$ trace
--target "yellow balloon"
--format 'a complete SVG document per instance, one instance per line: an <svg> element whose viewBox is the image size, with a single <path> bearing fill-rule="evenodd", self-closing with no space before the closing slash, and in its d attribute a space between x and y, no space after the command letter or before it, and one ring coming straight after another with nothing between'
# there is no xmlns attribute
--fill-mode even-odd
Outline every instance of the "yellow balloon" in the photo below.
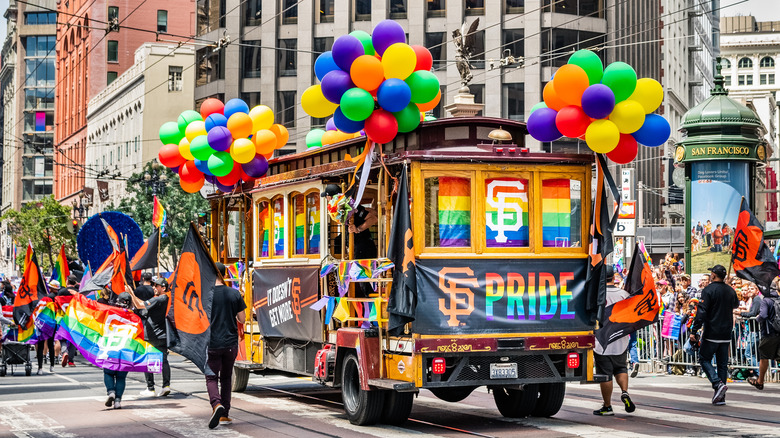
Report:
<svg viewBox="0 0 780 438"><path fill-rule="evenodd" d="M263 129L269 129L273 125L274 121L274 114L271 108L265 105L259 105L254 107L250 110L249 115L253 123L252 132L256 132Z"/></svg>
<svg viewBox="0 0 780 438"><path fill-rule="evenodd" d="M588 146L596 153L606 153L610 152L616 148L620 139L620 133L616 125L612 121L600 119L592 122L588 127L585 134L585 139Z"/></svg>
<svg viewBox="0 0 780 438"><path fill-rule="evenodd" d="M191 154L190 149L190 142L186 137L181 139L179 143L179 154L187 160L191 161L195 159L193 155Z"/></svg>
<svg viewBox="0 0 780 438"><path fill-rule="evenodd" d="M188 140L191 141L195 138L201 135L207 135L207 131L205 127L205 122L201 120L190 122L187 126L185 130L185 135Z"/></svg>
<svg viewBox="0 0 780 438"><path fill-rule="evenodd" d="M642 78L637 80L636 88L633 93L629 98L629 100L633 100L641 104L644 110L645 114L649 114L655 111L660 105L662 103L664 94L662 85L656 80L649 78Z"/></svg>
<svg viewBox="0 0 780 438"><path fill-rule="evenodd" d="M381 61L386 79L395 78L404 80L410 76L414 71L417 61L415 52L408 44L402 43L395 43L386 49L382 57Z"/></svg>
<svg viewBox="0 0 780 438"><path fill-rule="evenodd" d="M330 130L324 133L322 137L321 142L323 146L329 145L337 142L340 141L338 131Z"/></svg>
<svg viewBox="0 0 780 438"><path fill-rule="evenodd" d="M233 142L230 148L230 154L234 161L242 164L250 162L256 156L256 148L254 143L250 140L246 138L239 138Z"/></svg>
<svg viewBox="0 0 780 438"><path fill-rule="evenodd" d="M617 127L620 133L625 134L629 134L635 132L640 128L641 128L645 120L645 114L643 106L637 102L632 100L626 100L616 104L609 118Z"/></svg>
<svg viewBox="0 0 780 438"><path fill-rule="evenodd" d="M301 97L301 104L305 112L312 117L320 118L324 118L332 115L338 106L338 104L335 104L327 100L322 93L321 87L319 84L313 85L306 89Z"/></svg>

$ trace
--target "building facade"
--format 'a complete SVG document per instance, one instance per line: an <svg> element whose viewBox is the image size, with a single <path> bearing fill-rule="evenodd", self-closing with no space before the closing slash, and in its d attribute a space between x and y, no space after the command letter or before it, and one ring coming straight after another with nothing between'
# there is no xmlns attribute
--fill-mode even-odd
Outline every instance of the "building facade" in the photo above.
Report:
<svg viewBox="0 0 780 438"><path fill-rule="evenodd" d="M87 107L86 188L94 194L90 211L97 212L105 210L110 204L117 205L126 195L126 185L128 177L143 170L144 164L155 159L160 146L157 136L162 121L175 120L181 112L191 107L193 101L194 69L183 70L186 65L193 65L195 50L192 46L158 43L145 43L135 51L135 63L89 102Z"/></svg>

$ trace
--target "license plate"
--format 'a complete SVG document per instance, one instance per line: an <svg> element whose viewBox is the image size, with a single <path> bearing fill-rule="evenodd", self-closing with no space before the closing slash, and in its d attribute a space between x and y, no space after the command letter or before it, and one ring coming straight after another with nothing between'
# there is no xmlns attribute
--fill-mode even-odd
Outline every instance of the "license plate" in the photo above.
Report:
<svg viewBox="0 0 780 438"><path fill-rule="evenodd" d="M490 379L514 379L518 378L517 363L490 363Z"/></svg>

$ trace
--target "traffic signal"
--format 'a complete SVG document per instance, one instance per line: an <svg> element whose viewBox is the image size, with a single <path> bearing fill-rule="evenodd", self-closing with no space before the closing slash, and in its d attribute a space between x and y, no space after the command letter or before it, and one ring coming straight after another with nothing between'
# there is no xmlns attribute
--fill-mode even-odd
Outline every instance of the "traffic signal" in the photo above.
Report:
<svg viewBox="0 0 780 438"><path fill-rule="evenodd" d="M80 225L78 220L77 219L73 219L72 222L72 231L74 235L78 235Z"/></svg>

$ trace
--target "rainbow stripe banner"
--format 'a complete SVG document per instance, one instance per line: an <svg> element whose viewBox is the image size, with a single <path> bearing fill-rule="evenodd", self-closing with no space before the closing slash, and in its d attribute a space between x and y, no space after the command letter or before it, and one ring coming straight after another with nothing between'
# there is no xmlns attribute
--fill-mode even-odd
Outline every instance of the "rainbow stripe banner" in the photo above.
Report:
<svg viewBox="0 0 780 438"><path fill-rule="evenodd" d="M542 182L542 209L543 243L543 247L569 247L571 235L571 202L570 179L547 179Z"/></svg>
<svg viewBox="0 0 780 438"><path fill-rule="evenodd" d="M58 320L62 318L63 314L59 306L48 297L43 297L38 303L33 314L33 320L35 327L38 331L39 335L39 339L48 339L54 337L57 329Z"/></svg>
<svg viewBox="0 0 780 438"><path fill-rule="evenodd" d="M151 345L143 340L143 325L140 318L128 309L98 303L80 295L74 295L65 315L61 320L57 334L75 345L84 357L95 366L109 370L120 371L161 373L163 354Z"/></svg>
<svg viewBox="0 0 780 438"><path fill-rule="evenodd" d="M486 190L486 247L525 247L529 245L528 192L528 180L515 178L494 178L485 180Z"/></svg>
<svg viewBox="0 0 780 438"><path fill-rule="evenodd" d="M154 196L152 223L154 227L159 228L163 227L167 221L167 212L161 204L156 196Z"/></svg>
<svg viewBox="0 0 780 438"><path fill-rule="evenodd" d="M308 254L319 254L320 236L320 221L319 196L313 197L307 197L307 205L309 225L309 237L307 250Z"/></svg>
<svg viewBox="0 0 780 438"><path fill-rule="evenodd" d="M66 285L67 278L70 274L65 253L65 246L66 245L62 244L59 254L57 258L53 267L52 278L58 281L62 287L65 287Z"/></svg>
<svg viewBox="0 0 780 438"><path fill-rule="evenodd" d="M470 182L469 178L451 177L441 177L437 180L439 184L438 197L439 233L439 247L465 247L470 246L470 220L471 211Z"/></svg>
<svg viewBox="0 0 780 438"><path fill-rule="evenodd" d="M306 254L306 239L305 235L306 227L306 210L304 202L301 202L305 199L301 194L294 204L295 206L294 216L295 214L295 235L294 246L295 250L294 253L298 255Z"/></svg>
<svg viewBox="0 0 780 438"><path fill-rule="evenodd" d="M273 256L285 256L284 246L285 236L284 220L283 205L283 199L280 198L273 201L273 211L274 251Z"/></svg>
<svg viewBox="0 0 780 438"><path fill-rule="evenodd" d="M271 225L270 216L270 210L268 204L265 202L262 203L266 206L259 211L258 216L259 225L261 228L261 257L269 257L269 246Z"/></svg>

